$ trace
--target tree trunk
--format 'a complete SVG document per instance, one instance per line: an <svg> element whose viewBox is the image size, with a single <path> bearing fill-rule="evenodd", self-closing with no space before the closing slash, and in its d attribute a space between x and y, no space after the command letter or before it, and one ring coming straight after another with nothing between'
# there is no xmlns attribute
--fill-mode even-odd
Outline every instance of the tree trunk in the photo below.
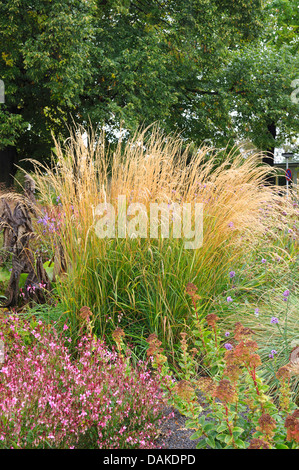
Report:
<svg viewBox="0 0 299 470"><path fill-rule="evenodd" d="M13 186L13 181L14 183L13 177L16 173L16 169L15 165L17 162L17 151L15 146L9 146L0 151L0 187L3 186L6 190Z"/></svg>

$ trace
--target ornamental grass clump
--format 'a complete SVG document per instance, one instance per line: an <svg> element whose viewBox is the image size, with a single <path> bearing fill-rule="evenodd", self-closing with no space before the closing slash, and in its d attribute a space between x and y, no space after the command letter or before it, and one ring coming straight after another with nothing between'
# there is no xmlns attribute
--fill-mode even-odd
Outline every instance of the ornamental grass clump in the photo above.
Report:
<svg viewBox="0 0 299 470"><path fill-rule="evenodd" d="M271 169L261 164L261 155L244 155L238 148L225 155L204 147L194 150L177 136L165 136L155 126L130 136L126 141L120 137L116 147L111 149L104 134L77 128L64 144L55 140L55 152L51 169L35 162L35 177L38 202L48 208L58 203L61 223L58 230L51 231L52 252L57 253L59 246L64 255L68 275L58 278L55 288L64 310L68 312L71 328L78 328L78 313L83 305L89 306L94 313L95 329L99 336L109 336L118 323L117 316L122 313L122 326L132 341L144 352L146 335L157 332L165 350L173 356L185 323L192 317L184 289L188 281L196 282L203 305L208 306L214 295L220 294L226 284L227 272L252 253L262 235L269 251L273 240L277 241L285 224L277 215L281 210L282 199L274 188L263 184ZM119 196L125 197L128 209L130 204L141 204L147 216L152 203L161 203L168 207L174 204L203 204L203 244L195 249L186 248L184 235L180 238L172 237L172 225L170 220L170 237L162 236L160 230L157 237L134 237L119 232L118 221L124 215L117 205ZM97 236L96 227L102 217L97 208L99 204L111 204L115 211L115 236L103 238ZM126 216L131 223L134 212ZM48 219L37 226L43 228Z"/></svg>
<svg viewBox="0 0 299 470"><path fill-rule="evenodd" d="M158 376L152 376L146 363L140 362L133 367L115 351L109 350L103 342L87 334L81 337L71 355L68 348L70 341L68 325L64 325L63 332L59 335L53 327L49 328L40 321L22 322L17 317L11 316L4 320L1 339L8 346L5 351L5 360L0 370L0 448L14 448L18 449L37 448L102 448L115 449L154 448L158 428L163 419L164 395L161 390L161 384Z"/></svg>

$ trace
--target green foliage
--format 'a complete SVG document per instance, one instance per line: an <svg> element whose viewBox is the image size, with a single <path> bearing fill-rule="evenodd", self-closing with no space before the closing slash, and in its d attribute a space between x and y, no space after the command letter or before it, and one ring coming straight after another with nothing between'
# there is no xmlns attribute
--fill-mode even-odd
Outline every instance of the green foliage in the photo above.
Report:
<svg viewBox="0 0 299 470"><path fill-rule="evenodd" d="M14 145L18 138L22 135L26 128L27 124L23 120L21 115L9 113L9 111L5 109L2 104L2 106L0 109L0 137L1 147L4 147Z"/></svg>
<svg viewBox="0 0 299 470"><path fill-rule="evenodd" d="M298 56L293 55L289 47L281 47L278 55L276 50L273 46L265 45L258 48L253 45L232 53L230 62L222 73L227 85L225 96L233 102L237 113L232 119L233 128L238 129L238 139L248 139L258 147L265 150L283 144L286 140L298 135L299 124L298 115L298 105L292 102L290 98L292 92L291 81L297 78L299 65ZM274 123L275 127L274 132L270 130Z"/></svg>
<svg viewBox="0 0 299 470"><path fill-rule="evenodd" d="M225 2L217 0L152 1L109 0L104 2L93 0L84 1L70 0L64 2L39 0L29 3L22 0L0 1L0 78L5 82L6 98L0 109L0 126L1 148L11 145L17 147L20 156L45 160L49 160L52 144L51 131L58 137L66 137L73 120L77 123L91 122L94 127L107 124L109 138L115 139L114 131L121 126L131 132L142 124L147 125L157 120L166 133L179 130L183 137L200 144L204 141L223 147L245 138L264 150L274 146L273 135L269 134L268 125L273 123L279 130L279 143L299 130L295 106L290 99L292 77L297 79L298 61L294 52L297 13L294 2L277 1L267 2L264 9L260 0ZM232 111L237 111L237 119L232 118ZM273 26L279 37L272 34Z"/></svg>
<svg viewBox="0 0 299 470"><path fill-rule="evenodd" d="M275 45L277 49L284 44L288 44L291 47L294 54L298 51L298 39L299 17L298 6L296 0L268 0L265 6L265 10L267 13L267 38L270 43Z"/></svg>
<svg viewBox="0 0 299 470"><path fill-rule="evenodd" d="M70 120L69 113L78 106L86 77L89 73L88 62L88 53L89 43L85 41L91 33L90 26L90 18L92 11L92 2L83 2L71 0L65 2L37 0L29 4L25 1L0 1L0 29L1 33L0 46L0 75L5 84L5 104L1 104L0 123L1 148L10 145L17 146L22 156L47 159L50 155L51 131L58 135L65 132L65 126Z"/></svg>

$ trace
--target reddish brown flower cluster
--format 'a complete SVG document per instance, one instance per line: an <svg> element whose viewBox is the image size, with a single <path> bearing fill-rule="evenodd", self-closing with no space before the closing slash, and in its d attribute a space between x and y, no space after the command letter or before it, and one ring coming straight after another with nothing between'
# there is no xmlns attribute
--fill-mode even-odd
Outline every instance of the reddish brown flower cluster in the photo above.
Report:
<svg viewBox="0 0 299 470"><path fill-rule="evenodd" d="M149 343L149 347L147 351L147 356L155 356L158 352L162 352L162 350L160 347L162 343L158 338L156 334L155 333L151 333L153 334L150 334L146 341Z"/></svg>
<svg viewBox="0 0 299 470"><path fill-rule="evenodd" d="M80 309L80 313L79 315L82 320L89 321L91 316L92 316L92 313L89 307L85 306L84 306Z"/></svg>
<svg viewBox="0 0 299 470"><path fill-rule="evenodd" d="M290 415L288 415L285 421L285 427L287 430L287 440L289 441L293 440L297 443L299 443L299 409L297 409Z"/></svg>
<svg viewBox="0 0 299 470"><path fill-rule="evenodd" d="M210 395L212 395L216 388L216 384L212 378L208 377L200 377L197 383L198 388L205 394Z"/></svg>
<svg viewBox="0 0 299 470"><path fill-rule="evenodd" d="M196 294L197 290L198 290L197 285L196 287L193 283L189 282L188 284L187 282L186 289L186 293L191 296L195 294Z"/></svg>
<svg viewBox="0 0 299 470"><path fill-rule="evenodd" d="M253 438L250 442L248 449L269 449L270 447L269 443L266 442L261 439L255 438Z"/></svg>
<svg viewBox="0 0 299 470"><path fill-rule="evenodd" d="M157 365L162 365L167 360L166 356L163 355L163 349L160 347L162 343L158 338L156 334L152 333L153 334L150 334L146 341L149 343L149 347L147 351L147 356L150 357L154 357Z"/></svg>
<svg viewBox="0 0 299 470"><path fill-rule="evenodd" d="M258 422L259 424L256 429L262 433L270 439L274 436L276 427L276 421L267 413L263 413L259 419Z"/></svg>
<svg viewBox="0 0 299 470"><path fill-rule="evenodd" d="M237 382L237 381L242 373L242 371L237 364L230 364L232 365L227 365L226 369L224 371L224 375L228 377L232 382Z"/></svg>
<svg viewBox="0 0 299 470"><path fill-rule="evenodd" d="M125 333L123 329L119 327L117 327L112 333L112 338L117 342L121 341L124 336L125 338Z"/></svg>
<svg viewBox="0 0 299 470"><path fill-rule="evenodd" d="M187 333L183 332L181 332L180 335L182 337L181 342L181 348L184 353L188 352L187 351L187 346L188 348L186 337L187 337Z"/></svg>
<svg viewBox="0 0 299 470"><path fill-rule="evenodd" d="M261 364L261 360L259 355L254 352L259 348L256 342L250 338L252 331L248 328L243 327L241 323L239 322L235 324L234 339L240 342L231 350L227 350L225 354L225 359L228 366L239 366L244 365L253 369L255 369ZM237 372L237 370L229 369L233 372ZM226 372L230 372L228 368Z"/></svg>
<svg viewBox="0 0 299 470"><path fill-rule="evenodd" d="M200 297L197 293L198 288L192 283L187 283L185 291L187 295L189 295L195 300L201 299L200 298Z"/></svg>
<svg viewBox="0 0 299 470"><path fill-rule="evenodd" d="M188 402L192 401L195 397L194 389L193 388L188 381L184 380L182 380L176 384L175 389L176 392L178 396L184 400L188 401Z"/></svg>
<svg viewBox="0 0 299 470"><path fill-rule="evenodd" d="M250 340L241 340L235 347L231 354L226 354L226 358L228 362L232 362L236 364L244 364L249 366L256 367L261 363L258 355L253 352L257 349L257 342Z"/></svg>
<svg viewBox="0 0 299 470"><path fill-rule="evenodd" d="M83 306L80 310L79 314L79 318L81 322L80 332L82 332L82 330L86 328L88 333L91 335L92 335L92 329L91 318L93 314L91 310L88 306Z"/></svg>
<svg viewBox="0 0 299 470"><path fill-rule="evenodd" d="M226 350L224 358L227 365L237 365L241 362L235 357L234 349L228 349L230 350Z"/></svg>
<svg viewBox="0 0 299 470"><path fill-rule="evenodd" d="M119 352L121 355L122 345L122 340L124 336L125 338L125 333L122 328L118 327L112 332L112 337L116 343Z"/></svg>
<svg viewBox="0 0 299 470"><path fill-rule="evenodd" d="M215 327L216 323L219 319L219 318L216 314L210 313L212 314L208 314L206 317L207 324L212 327Z"/></svg>
<svg viewBox="0 0 299 470"><path fill-rule="evenodd" d="M276 377L280 380L289 380L290 376L290 368L288 364L285 365L279 368L276 374Z"/></svg>
<svg viewBox="0 0 299 470"><path fill-rule="evenodd" d="M250 358L249 359L249 366L254 369L255 369L262 364L260 356L257 354L251 354Z"/></svg>
<svg viewBox="0 0 299 470"><path fill-rule="evenodd" d="M237 341L250 337L250 336L255 333L249 328L245 327L239 322L238 321L235 325L234 336Z"/></svg>
<svg viewBox="0 0 299 470"><path fill-rule="evenodd" d="M237 394L235 389L229 380L225 379L223 379L219 381L219 382L216 389L214 390L213 395L216 398L225 403L231 403L236 402L237 398Z"/></svg>

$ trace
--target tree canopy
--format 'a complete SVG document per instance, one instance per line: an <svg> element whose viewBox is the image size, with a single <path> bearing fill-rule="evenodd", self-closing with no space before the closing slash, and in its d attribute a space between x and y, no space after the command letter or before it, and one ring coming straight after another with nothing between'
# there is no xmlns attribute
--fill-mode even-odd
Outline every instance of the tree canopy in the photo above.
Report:
<svg viewBox="0 0 299 470"><path fill-rule="evenodd" d="M157 122L166 133L177 131L185 138L199 145L204 142L220 147L245 139L249 140L260 149L269 151L298 132L298 105L290 99L293 79L299 78L298 65L298 10L295 0L274 0L262 2L258 0L163 0L66 0L62 2L55 0L0 0L0 77L5 85L5 103L0 103L0 163L9 150L15 161L28 157L46 161L50 157L52 142L51 131L57 136L66 137L73 122L82 124L91 123L93 127L106 125L111 132L121 126L133 132L137 127Z"/></svg>

